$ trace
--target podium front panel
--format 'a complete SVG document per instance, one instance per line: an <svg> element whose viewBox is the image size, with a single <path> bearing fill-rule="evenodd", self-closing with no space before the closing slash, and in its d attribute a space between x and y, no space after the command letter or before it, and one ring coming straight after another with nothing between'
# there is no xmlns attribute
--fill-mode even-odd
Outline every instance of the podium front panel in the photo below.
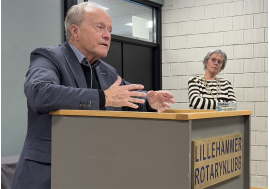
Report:
<svg viewBox="0 0 270 189"><path fill-rule="evenodd" d="M52 188L73 188L100 188L104 189L109 188L125 189L132 188L140 189L151 188L190 188L189 176L190 162L189 154L190 149L188 144L190 140L189 135L189 121L161 120L125 118L61 116L53 116L52 129Z"/></svg>

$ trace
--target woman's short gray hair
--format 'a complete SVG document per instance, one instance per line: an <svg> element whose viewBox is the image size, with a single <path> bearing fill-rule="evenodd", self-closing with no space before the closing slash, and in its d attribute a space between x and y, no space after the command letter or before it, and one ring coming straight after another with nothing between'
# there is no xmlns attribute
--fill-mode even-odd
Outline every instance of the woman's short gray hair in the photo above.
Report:
<svg viewBox="0 0 270 189"><path fill-rule="evenodd" d="M79 26L80 26L81 22L82 22L86 7L94 8L98 8L104 10L104 9L105 8L100 5L92 2L84 2L77 5L73 5L68 11L66 16L64 24L65 26L66 39L69 40L72 35L70 31L70 29L71 25L75 24Z"/></svg>
<svg viewBox="0 0 270 189"><path fill-rule="evenodd" d="M223 58L223 64L221 70L223 70L225 68L227 60L227 56L225 52L221 50L217 49L218 50L210 50L206 56L205 56L203 61L204 69L206 69L206 65L209 59L212 55L212 54L217 53L217 54L221 54Z"/></svg>

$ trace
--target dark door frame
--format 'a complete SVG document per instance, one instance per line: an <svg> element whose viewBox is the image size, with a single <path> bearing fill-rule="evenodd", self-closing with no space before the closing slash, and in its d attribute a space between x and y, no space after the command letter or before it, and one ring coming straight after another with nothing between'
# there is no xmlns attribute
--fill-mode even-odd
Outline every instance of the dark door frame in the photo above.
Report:
<svg viewBox="0 0 270 189"><path fill-rule="evenodd" d="M154 86L153 90L161 90L162 88L162 36L161 24L162 12L162 5L144 0L127 0L148 6L154 8L156 13L156 43L148 42L136 39L129 38L112 34L112 41L120 42L141 46L149 47L154 49L154 78L153 77L154 82ZM64 20L67 12L73 5L77 4L77 0L64 0ZM64 35L64 41L66 40L65 37L65 32Z"/></svg>

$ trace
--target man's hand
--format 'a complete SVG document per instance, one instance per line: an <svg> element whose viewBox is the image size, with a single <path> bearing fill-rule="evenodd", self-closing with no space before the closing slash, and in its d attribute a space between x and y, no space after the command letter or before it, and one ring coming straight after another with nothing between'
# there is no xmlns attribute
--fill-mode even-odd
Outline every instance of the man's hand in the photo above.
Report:
<svg viewBox="0 0 270 189"><path fill-rule="evenodd" d="M137 91L131 91L134 90L140 90L144 88L144 86L143 85L135 84L120 86L121 82L121 78L119 75L115 83L108 89L104 91L105 95L105 99L106 101L105 106L109 106L118 107L127 106L135 109L139 108L137 107L139 106L133 103L145 103L145 100L143 99L138 99L134 97L146 97L147 95L146 93Z"/></svg>
<svg viewBox="0 0 270 189"><path fill-rule="evenodd" d="M158 110L159 113L164 111L167 108L171 108L170 103L174 104L175 102L173 94L169 92L165 91L149 91L147 94L147 99L151 108Z"/></svg>

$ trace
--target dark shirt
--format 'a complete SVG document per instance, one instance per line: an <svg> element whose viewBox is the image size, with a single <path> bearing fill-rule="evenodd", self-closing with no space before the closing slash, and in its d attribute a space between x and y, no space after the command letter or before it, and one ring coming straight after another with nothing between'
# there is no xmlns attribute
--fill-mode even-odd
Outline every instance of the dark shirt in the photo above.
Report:
<svg viewBox="0 0 270 189"><path fill-rule="evenodd" d="M103 91L101 89L98 78L96 72L96 66L94 66L92 67L92 71L93 77L91 78L91 70L89 66L85 66L84 64L81 64L82 69L84 73L87 84L87 86L88 88L97 89L99 94L100 102L100 110L105 110L105 95ZM92 87L91 84L91 80L92 78Z"/></svg>

